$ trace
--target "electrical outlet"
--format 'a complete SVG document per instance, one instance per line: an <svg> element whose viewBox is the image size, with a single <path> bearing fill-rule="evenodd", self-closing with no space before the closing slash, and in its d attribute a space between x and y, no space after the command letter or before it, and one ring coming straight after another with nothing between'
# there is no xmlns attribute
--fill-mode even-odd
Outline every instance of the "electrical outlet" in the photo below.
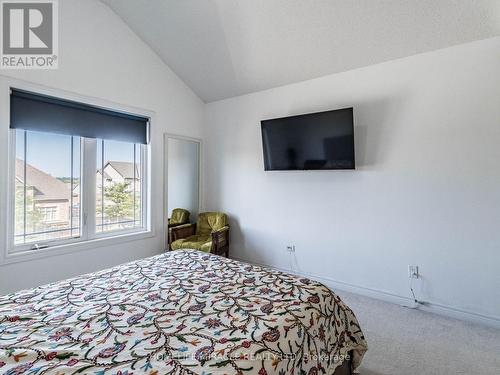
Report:
<svg viewBox="0 0 500 375"><path fill-rule="evenodd" d="M419 267L415 265L414 266L410 265L408 267L408 276L409 278L413 278L418 279L419 277Z"/></svg>
<svg viewBox="0 0 500 375"><path fill-rule="evenodd" d="M295 245L287 245L286 250L288 252L295 252Z"/></svg>

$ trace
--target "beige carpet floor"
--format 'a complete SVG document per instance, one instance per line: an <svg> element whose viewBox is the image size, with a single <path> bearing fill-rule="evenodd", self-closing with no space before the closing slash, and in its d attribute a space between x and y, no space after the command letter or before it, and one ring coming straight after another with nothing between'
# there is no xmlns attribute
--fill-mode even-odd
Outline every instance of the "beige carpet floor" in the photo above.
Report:
<svg viewBox="0 0 500 375"><path fill-rule="evenodd" d="M337 291L338 295L351 307L358 319L365 334L369 347L360 371L362 375L447 375L456 374L479 375L500 375L500 330L491 328L416 310L409 309L392 304L353 294Z"/></svg>

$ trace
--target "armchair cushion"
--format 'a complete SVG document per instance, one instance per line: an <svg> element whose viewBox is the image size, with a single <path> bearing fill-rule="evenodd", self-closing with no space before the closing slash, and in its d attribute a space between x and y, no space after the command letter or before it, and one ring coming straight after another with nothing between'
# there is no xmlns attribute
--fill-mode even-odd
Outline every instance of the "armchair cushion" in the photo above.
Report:
<svg viewBox="0 0 500 375"><path fill-rule="evenodd" d="M189 218L190 214L187 210L180 208L176 208L172 210L171 218L168 220L168 224L171 225L176 224L176 225L180 224L184 224L189 222Z"/></svg>
<svg viewBox="0 0 500 375"><path fill-rule="evenodd" d="M170 245L170 250L187 249L194 249L214 253L220 255L224 254L227 258L229 251L229 227L226 214L217 212L208 212L204 213L200 213L196 224L186 224L177 226L170 229L170 233L172 241Z"/></svg>
<svg viewBox="0 0 500 375"><path fill-rule="evenodd" d="M198 217L197 224L196 234L198 235L209 236L212 232L217 231L221 229L227 225L227 215L223 213L219 212L207 212L203 213L200 213Z"/></svg>
<svg viewBox="0 0 500 375"><path fill-rule="evenodd" d="M212 244L212 240L210 235L193 235L188 237L174 241L171 245L172 250L185 249L194 249L203 251L210 252Z"/></svg>

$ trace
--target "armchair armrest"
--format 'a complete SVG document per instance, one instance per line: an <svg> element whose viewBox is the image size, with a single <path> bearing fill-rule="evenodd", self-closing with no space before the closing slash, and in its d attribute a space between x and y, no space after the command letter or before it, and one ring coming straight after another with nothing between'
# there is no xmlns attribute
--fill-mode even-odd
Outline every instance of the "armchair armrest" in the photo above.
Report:
<svg viewBox="0 0 500 375"><path fill-rule="evenodd" d="M185 222L184 224L178 223L169 223L168 226L168 228L176 227L181 225L185 225Z"/></svg>
<svg viewBox="0 0 500 375"><path fill-rule="evenodd" d="M229 253L229 226L227 225L222 228L218 230L211 233L212 241L212 247L211 252L220 255L224 254L227 258Z"/></svg>
<svg viewBox="0 0 500 375"><path fill-rule="evenodd" d="M169 231L170 243L179 239L185 238L195 234L196 232L196 224L183 224L173 227L169 228Z"/></svg>

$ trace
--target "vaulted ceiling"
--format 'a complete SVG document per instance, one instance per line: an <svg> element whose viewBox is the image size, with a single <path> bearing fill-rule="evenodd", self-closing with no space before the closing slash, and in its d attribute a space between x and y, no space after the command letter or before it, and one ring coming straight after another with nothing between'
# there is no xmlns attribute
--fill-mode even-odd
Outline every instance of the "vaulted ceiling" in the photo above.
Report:
<svg viewBox="0 0 500 375"><path fill-rule="evenodd" d="M217 100L335 73L467 42L500 35L500 0L101 0L107 4L206 102Z"/></svg>

